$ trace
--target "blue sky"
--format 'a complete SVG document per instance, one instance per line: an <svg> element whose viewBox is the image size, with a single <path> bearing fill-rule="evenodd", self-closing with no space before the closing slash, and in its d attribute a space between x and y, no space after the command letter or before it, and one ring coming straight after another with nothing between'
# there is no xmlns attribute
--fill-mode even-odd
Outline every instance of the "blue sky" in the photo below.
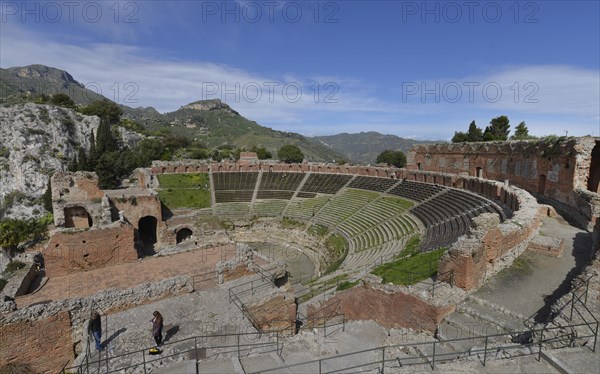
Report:
<svg viewBox="0 0 600 374"><path fill-rule="evenodd" d="M275 129L311 135L326 135L343 132L375 131L423 139L449 139L456 130L466 130L472 119L484 128L494 116L507 115L513 127L525 120L532 134L600 135L600 7L597 1L159 1L4 1L1 6L0 35L0 66L4 68L39 63L67 70L80 82L114 100L130 106L152 106L161 112L172 111L192 101L219 97L248 118Z"/></svg>

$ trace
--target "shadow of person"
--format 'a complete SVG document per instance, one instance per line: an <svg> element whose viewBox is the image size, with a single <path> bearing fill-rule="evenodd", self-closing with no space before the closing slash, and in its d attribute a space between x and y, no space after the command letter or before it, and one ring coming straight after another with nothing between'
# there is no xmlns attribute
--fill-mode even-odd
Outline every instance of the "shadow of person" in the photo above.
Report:
<svg viewBox="0 0 600 374"><path fill-rule="evenodd" d="M105 347L107 346L118 336L127 330L126 328L122 328L116 331L101 344Z"/></svg>
<svg viewBox="0 0 600 374"><path fill-rule="evenodd" d="M180 329L178 325L177 325L170 327L165 333L164 342L169 341L179 330Z"/></svg>

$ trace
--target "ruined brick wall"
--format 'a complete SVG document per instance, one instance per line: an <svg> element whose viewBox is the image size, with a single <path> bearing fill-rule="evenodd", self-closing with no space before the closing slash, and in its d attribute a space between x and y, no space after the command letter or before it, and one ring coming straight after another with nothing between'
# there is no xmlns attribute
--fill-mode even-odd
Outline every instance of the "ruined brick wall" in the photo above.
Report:
<svg viewBox="0 0 600 374"><path fill-rule="evenodd" d="M106 223L110 223L110 215L106 216L105 207L101 204L105 193L98 186L98 178L95 173L87 172L60 172L54 174L51 179L52 191L52 203L53 207L54 223L56 227L89 227L88 223L82 218L88 213L92 221L92 225L101 225Z"/></svg>
<svg viewBox="0 0 600 374"><path fill-rule="evenodd" d="M592 163L592 152L598 138L588 137L569 139L557 142L530 141L440 144L432 145L417 145L409 152L407 169L460 174L500 181L508 180L513 184L532 193L539 194L581 211L587 221L584 225L591 221L591 216L584 211L589 211L589 207L582 207L574 191L578 189L587 189Z"/></svg>
<svg viewBox="0 0 600 374"><path fill-rule="evenodd" d="M260 331L288 330L295 325L296 315L296 308L295 299L293 294L286 293L277 295L265 301L258 302L247 306L248 311L254 316L255 321L251 321L255 327Z"/></svg>
<svg viewBox="0 0 600 374"><path fill-rule="evenodd" d="M146 216L152 216L156 218L159 225L159 227L162 220L162 216L161 203L157 195L151 195L150 193L142 195L128 195L126 190L120 191L116 190L108 192L112 203L117 211L122 211L127 221L137 229L140 219ZM118 194L122 192L122 196Z"/></svg>
<svg viewBox="0 0 600 374"><path fill-rule="evenodd" d="M138 257L137 251L134 246L134 230L131 225L115 223L113 227L101 229L93 229L82 231L68 231L56 232L50 239L46 247L42 252L45 260L46 273L50 278L71 273L90 270L121 263L135 261Z"/></svg>
<svg viewBox="0 0 600 374"><path fill-rule="evenodd" d="M318 311L332 307L345 316L346 320L374 320L386 328L392 328L403 327L421 331L427 331L434 332L442 319L455 310L455 305L437 306L429 303L413 295L400 291L390 292L367 285L360 287L355 287L349 290L338 293L321 305L309 304L307 319L320 318Z"/></svg>
<svg viewBox="0 0 600 374"><path fill-rule="evenodd" d="M466 290L471 290L480 286L485 279L493 275L505 262L509 263L525 249L530 241L537 235L544 210L540 209L532 196L521 190L515 188L502 190L506 199L519 208L510 219L501 224L497 215L493 214L482 214L474 219L475 226L469 236L460 237L440 259L438 267L438 278L444 281L451 282L455 285Z"/></svg>
<svg viewBox="0 0 600 374"><path fill-rule="evenodd" d="M74 357L71 330L70 312L64 311L50 317L34 321L24 321L0 324L0 369L9 364L27 364L32 373L57 373L67 363L73 361Z"/></svg>
<svg viewBox="0 0 600 374"><path fill-rule="evenodd" d="M342 165L323 163L311 163L289 164L272 161L260 161L252 163L248 162L232 162L225 160L221 162L213 162L209 164L205 161L184 160L171 162L155 161L150 169L152 174L178 173L205 172L257 172L262 171L285 172L298 172L305 173L309 172L320 173L332 173L384 177L394 178L399 174L401 169L390 167L381 167Z"/></svg>

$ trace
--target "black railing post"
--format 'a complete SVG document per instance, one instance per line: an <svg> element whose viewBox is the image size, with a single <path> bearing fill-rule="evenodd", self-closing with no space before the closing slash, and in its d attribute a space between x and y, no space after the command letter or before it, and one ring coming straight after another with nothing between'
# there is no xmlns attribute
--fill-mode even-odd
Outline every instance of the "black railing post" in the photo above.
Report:
<svg viewBox="0 0 600 374"><path fill-rule="evenodd" d="M575 293L573 290L572 295L571 303L570 318L570 322L572 322L574 306L575 302Z"/></svg>
<svg viewBox="0 0 600 374"><path fill-rule="evenodd" d="M197 337L194 337L194 350L195 368L196 374L199 374L198 361L198 352L197 341Z"/></svg>
<svg viewBox="0 0 600 374"><path fill-rule="evenodd" d="M435 360L436 346L436 342L434 339L433 343L433 347L432 360L432 370L435 370Z"/></svg>
<svg viewBox="0 0 600 374"><path fill-rule="evenodd" d="M584 304L587 304L588 297L589 283L589 282L591 278L588 278L587 282L586 280L586 287L584 300Z"/></svg>
<svg viewBox="0 0 600 374"><path fill-rule="evenodd" d="M542 346L543 338L544 328L542 328L540 335L538 356L538 360L536 361L540 362L541 360Z"/></svg>
<svg viewBox="0 0 600 374"><path fill-rule="evenodd" d="M487 335L485 336L484 351L483 366L487 365L486 364L487 353L488 341L488 337Z"/></svg>
<svg viewBox="0 0 600 374"><path fill-rule="evenodd" d="M145 350L142 350L143 358L143 365L144 373L147 374L146 365L146 359Z"/></svg>
<svg viewBox="0 0 600 374"><path fill-rule="evenodd" d="M595 352L597 341L599 327L600 323L598 322L596 322L596 328L594 336L594 342L593 346L592 351Z"/></svg>
<svg viewBox="0 0 600 374"><path fill-rule="evenodd" d="M382 361L381 374L384 374L385 368L385 346L383 346L382 349Z"/></svg>
<svg viewBox="0 0 600 374"><path fill-rule="evenodd" d="M236 334L237 345L238 357L240 356L240 335L238 334Z"/></svg>

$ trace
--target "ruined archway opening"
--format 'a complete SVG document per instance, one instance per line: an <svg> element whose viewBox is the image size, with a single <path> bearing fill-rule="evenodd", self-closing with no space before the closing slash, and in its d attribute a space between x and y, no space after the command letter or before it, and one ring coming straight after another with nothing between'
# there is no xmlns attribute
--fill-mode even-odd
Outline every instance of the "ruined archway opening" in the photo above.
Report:
<svg viewBox="0 0 600 374"><path fill-rule="evenodd" d="M65 222L65 227L70 228L89 228L93 226L93 222L91 217L85 208L81 206L75 206L73 207L64 208Z"/></svg>
<svg viewBox="0 0 600 374"><path fill-rule="evenodd" d="M176 243L178 244L191 238L193 234L192 230L191 230L187 228L183 228L178 231L177 232L176 239Z"/></svg>
<svg viewBox="0 0 600 374"><path fill-rule="evenodd" d="M540 175L539 174L538 184L538 188L537 190L538 194L543 195L544 195L546 187L546 175L542 175L544 174Z"/></svg>
<svg viewBox="0 0 600 374"><path fill-rule="evenodd" d="M142 248L145 254L154 254L154 249L157 242L157 219L152 216L145 216L140 219L138 224L138 228L139 240L141 242Z"/></svg>
<svg viewBox="0 0 600 374"><path fill-rule="evenodd" d="M588 190L593 192L600 193L600 141L596 141L596 143L592 151L591 155L591 159L589 172L588 185Z"/></svg>

